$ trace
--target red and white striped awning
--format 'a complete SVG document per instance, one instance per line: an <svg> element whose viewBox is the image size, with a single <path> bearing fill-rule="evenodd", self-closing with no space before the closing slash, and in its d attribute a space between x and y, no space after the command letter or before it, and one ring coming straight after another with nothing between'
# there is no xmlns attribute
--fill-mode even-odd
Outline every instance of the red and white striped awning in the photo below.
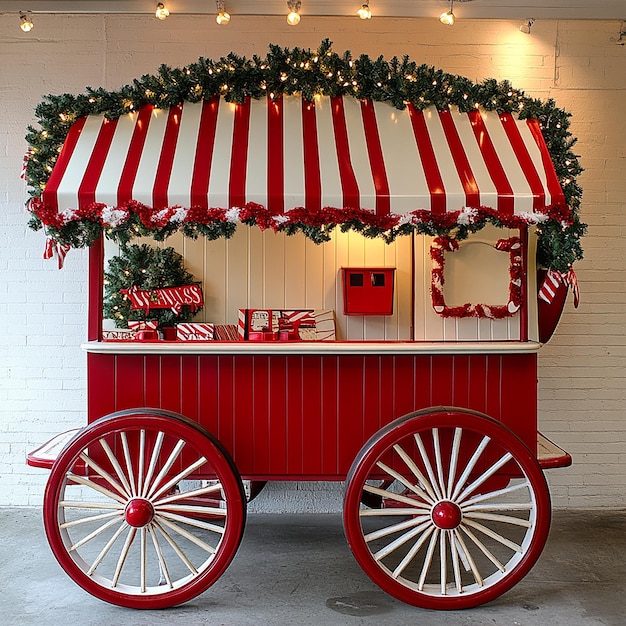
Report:
<svg viewBox="0 0 626 626"><path fill-rule="evenodd" d="M44 203L58 210L84 208L95 202L114 207L133 200L158 209L166 207L233 208L254 201L276 214L299 206L313 211L324 207L368 209L379 214L401 214L420 209L439 213L483 205L508 215L534 212L565 201L537 121L479 109L464 113L453 107L439 112L433 107L420 111L411 106L400 111L385 103L338 97L318 97L311 104L294 95L275 99L248 100L238 105L217 98L199 103L187 103L164 110L148 106L112 122L99 115L81 119L73 124L43 194Z"/></svg>

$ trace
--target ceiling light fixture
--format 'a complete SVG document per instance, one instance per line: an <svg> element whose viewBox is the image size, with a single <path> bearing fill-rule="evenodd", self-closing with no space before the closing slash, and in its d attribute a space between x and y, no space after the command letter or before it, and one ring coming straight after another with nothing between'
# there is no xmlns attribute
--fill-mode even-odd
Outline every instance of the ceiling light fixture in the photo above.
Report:
<svg viewBox="0 0 626 626"><path fill-rule="evenodd" d="M301 7L301 0L287 0L287 6L289 10L287 17L287 21L289 25L294 26L299 24L301 17L299 12Z"/></svg>
<svg viewBox="0 0 626 626"><path fill-rule="evenodd" d="M30 32L34 26L30 13L20 13L20 27L23 32Z"/></svg>
<svg viewBox="0 0 626 626"><path fill-rule="evenodd" d="M231 18L230 14L225 10L225 0L217 0L217 9L218 13L216 19L217 24L221 25L225 25L229 23Z"/></svg>
<svg viewBox="0 0 626 626"><path fill-rule="evenodd" d="M165 20L170 14L170 13L166 6L161 2L160 2L156 5L155 16L156 18L160 20Z"/></svg>
<svg viewBox="0 0 626 626"><path fill-rule="evenodd" d="M362 4L361 8L357 11L357 14L362 20L371 19L372 15L371 11L369 7L369 1L367 1Z"/></svg>
<svg viewBox="0 0 626 626"><path fill-rule="evenodd" d="M453 11L454 0L450 0L450 7L449 11L445 12L440 15L439 19L442 24L452 26L455 22L455 17Z"/></svg>
<svg viewBox="0 0 626 626"><path fill-rule="evenodd" d="M535 18L528 18L520 25L519 29L520 31L521 32L525 34L531 34L531 29L533 25L535 22Z"/></svg>

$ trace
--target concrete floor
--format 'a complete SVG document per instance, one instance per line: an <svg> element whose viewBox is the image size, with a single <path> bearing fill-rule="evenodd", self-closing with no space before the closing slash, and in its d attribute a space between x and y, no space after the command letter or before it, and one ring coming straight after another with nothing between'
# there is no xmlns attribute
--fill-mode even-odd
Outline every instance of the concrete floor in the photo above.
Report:
<svg viewBox="0 0 626 626"><path fill-rule="evenodd" d="M228 570L210 590L184 606L160 611L135 611L108 605L84 593L59 568L46 543L39 509L0 509L0 625L5 626L53 625L98 626L172 624L230 626L368 626L491 625L536 626L619 625L626 624L626 512L555 512L547 547L529 575L509 592L489 604L468 611L436 612L409 607L391 598L374 586L356 564L345 541L340 515L332 514L282 515L250 514L242 546Z"/></svg>

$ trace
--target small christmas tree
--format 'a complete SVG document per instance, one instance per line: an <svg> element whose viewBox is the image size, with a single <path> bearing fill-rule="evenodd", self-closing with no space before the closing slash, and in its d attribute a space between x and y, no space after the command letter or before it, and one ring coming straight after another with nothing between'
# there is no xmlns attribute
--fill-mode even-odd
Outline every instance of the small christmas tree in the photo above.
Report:
<svg viewBox="0 0 626 626"><path fill-rule="evenodd" d="M129 298L120 291L135 287L148 290L189 285L194 282L194 277L185 269L182 256L171 247L161 249L146 244L138 245L134 244L122 246L120 255L110 259L104 275L105 283L103 310L105 318L114 320L117 328L127 328L129 321L157 320L160 327L171 326L178 322L188 322L198 310L191 311L189 306L185 305L177 316L170 308L160 309L151 309L147 314L143 309L132 310Z"/></svg>

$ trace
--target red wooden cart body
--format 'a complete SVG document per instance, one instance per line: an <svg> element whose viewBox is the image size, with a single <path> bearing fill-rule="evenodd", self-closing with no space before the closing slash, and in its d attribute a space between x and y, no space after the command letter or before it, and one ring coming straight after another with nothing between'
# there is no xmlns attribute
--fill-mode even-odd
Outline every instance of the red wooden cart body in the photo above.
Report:
<svg viewBox="0 0 626 626"><path fill-rule="evenodd" d="M178 355L92 354L88 358L88 411L90 422L115 411L142 406L171 410L191 418L216 436L231 454L242 476L249 479L312 480L343 480L363 444L370 436L395 419L413 411L432 406L457 406L485 413L511 429L532 451L536 450L537 415L536 388L536 354L483 354L288 355L271 354L251 355Z"/></svg>

